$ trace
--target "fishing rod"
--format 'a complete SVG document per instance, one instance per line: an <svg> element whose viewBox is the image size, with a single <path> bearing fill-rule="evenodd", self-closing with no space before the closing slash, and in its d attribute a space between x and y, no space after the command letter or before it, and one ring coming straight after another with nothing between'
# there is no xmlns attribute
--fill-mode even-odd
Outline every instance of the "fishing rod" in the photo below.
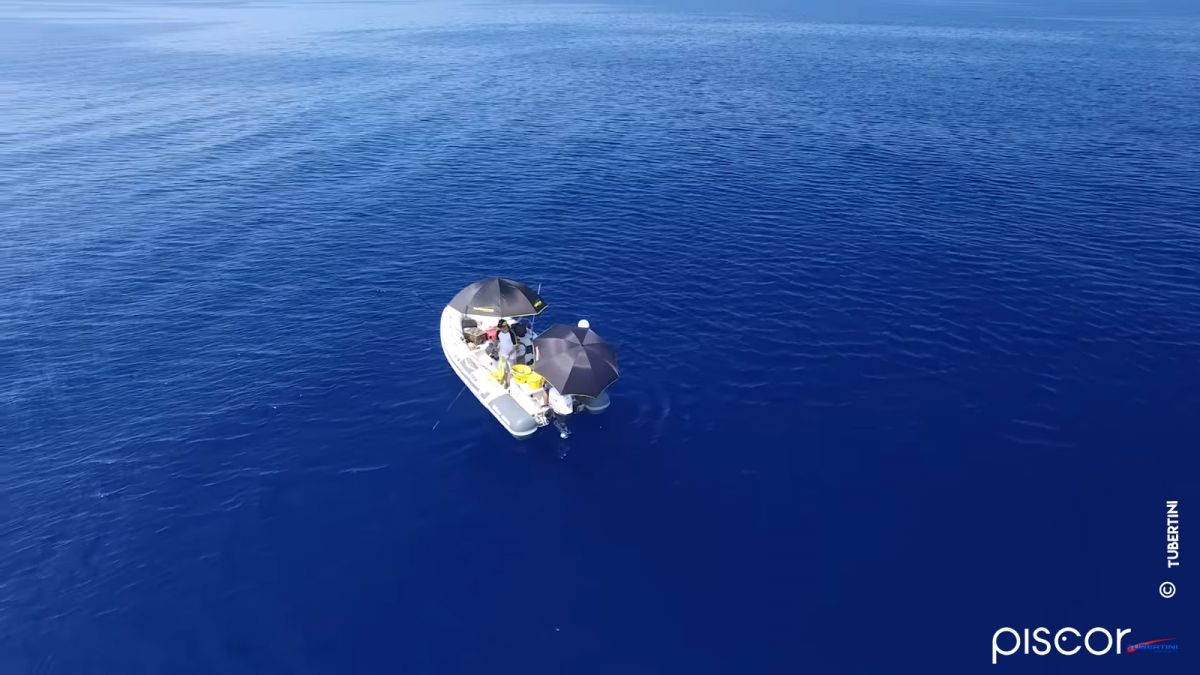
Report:
<svg viewBox="0 0 1200 675"><path fill-rule="evenodd" d="M457 401L462 394L467 388L465 384L461 389L460 389L458 393L446 408L438 419L432 427L431 431L436 429L440 423L441 417L445 415L453 406Z"/></svg>
<svg viewBox="0 0 1200 675"><path fill-rule="evenodd" d="M538 315L536 314L531 317L529 331L535 333L534 328L536 321ZM542 284L540 281L537 288L537 294L540 299Z"/></svg>

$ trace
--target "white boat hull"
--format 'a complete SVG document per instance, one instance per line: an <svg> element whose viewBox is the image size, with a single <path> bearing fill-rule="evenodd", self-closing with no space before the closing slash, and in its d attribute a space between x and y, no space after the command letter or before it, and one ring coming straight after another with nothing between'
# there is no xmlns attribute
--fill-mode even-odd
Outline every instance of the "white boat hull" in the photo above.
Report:
<svg viewBox="0 0 1200 675"><path fill-rule="evenodd" d="M491 372L495 367L494 361L487 357L482 346L474 347L464 342L462 326L463 314L448 305L442 312L440 331L442 347L448 362L467 388L510 434L519 439L527 438L547 423L546 408L541 390L531 391L525 385L515 382L507 389L492 377ZM529 343L534 336L531 332L522 342Z"/></svg>

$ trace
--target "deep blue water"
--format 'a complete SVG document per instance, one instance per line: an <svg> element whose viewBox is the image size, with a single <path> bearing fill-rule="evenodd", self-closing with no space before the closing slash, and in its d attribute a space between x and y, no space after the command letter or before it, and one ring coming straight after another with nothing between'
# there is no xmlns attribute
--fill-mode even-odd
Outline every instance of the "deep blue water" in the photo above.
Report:
<svg viewBox="0 0 1200 675"><path fill-rule="evenodd" d="M0 15L0 674L689 673L986 672L992 634L999 626L1130 626L1141 640L1177 634L1194 654L1197 588L1177 573L1179 596L1164 601L1164 499L1197 497L1200 415L1200 10L1181 3L1126 5L642 2L633 4L4 2ZM551 322L585 318L618 348L624 374L607 415L578 420L574 437L514 442L460 387L435 342L439 308L468 281L495 273L542 284ZM1129 656L1006 660L1006 672L1184 672L1181 658Z"/></svg>

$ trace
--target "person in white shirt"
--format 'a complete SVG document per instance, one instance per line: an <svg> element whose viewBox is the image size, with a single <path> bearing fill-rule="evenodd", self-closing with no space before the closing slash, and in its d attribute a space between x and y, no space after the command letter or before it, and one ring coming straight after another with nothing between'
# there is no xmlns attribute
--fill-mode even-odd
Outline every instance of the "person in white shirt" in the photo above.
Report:
<svg viewBox="0 0 1200 675"><path fill-rule="evenodd" d="M573 413L573 396L560 394L557 389L547 384L545 402L554 414L553 419L555 426L559 429L561 438L566 438L571 434L566 423L567 418Z"/></svg>
<svg viewBox="0 0 1200 675"><path fill-rule="evenodd" d="M499 365L504 371L504 375L502 384L505 388L509 387L513 362L516 355L516 346L514 337L507 322L502 319L498 325L497 339L498 347L498 357Z"/></svg>

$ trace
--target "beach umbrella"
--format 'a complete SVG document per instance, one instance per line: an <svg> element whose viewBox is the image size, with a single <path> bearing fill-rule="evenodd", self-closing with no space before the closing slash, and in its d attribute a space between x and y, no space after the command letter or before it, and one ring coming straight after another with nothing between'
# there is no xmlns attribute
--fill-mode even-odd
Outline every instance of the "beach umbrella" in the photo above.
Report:
<svg viewBox="0 0 1200 675"><path fill-rule="evenodd" d="M472 283L457 294L450 302L450 306L468 315L498 317L511 317L536 315L545 309L546 304L535 291L525 284L505 278L494 277Z"/></svg>
<svg viewBox="0 0 1200 675"><path fill-rule="evenodd" d="M587 326L570 326L558 324L550 327L534 340L535 358L533 369L562 394L578 395L592 397L597 396L620 377L615 354L611 346Z"/></svg>

